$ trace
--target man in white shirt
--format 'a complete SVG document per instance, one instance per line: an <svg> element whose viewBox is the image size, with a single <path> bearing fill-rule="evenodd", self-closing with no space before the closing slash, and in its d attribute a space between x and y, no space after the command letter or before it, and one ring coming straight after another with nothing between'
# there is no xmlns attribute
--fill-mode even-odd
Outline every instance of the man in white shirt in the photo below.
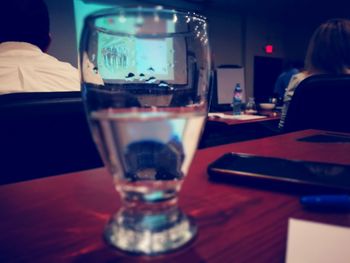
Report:
<svg viewBox="0 0 350 263"><path fill-rule="evenodd" d="M47 7L43 0L12 0L1 3L0 20L0 94L18 92L38 92L61 91L76 91L80 90L80 83L78 70L68 63L62 62L51 56L45 53L47 50L51 41L49 30L49 17Z"/></svg>

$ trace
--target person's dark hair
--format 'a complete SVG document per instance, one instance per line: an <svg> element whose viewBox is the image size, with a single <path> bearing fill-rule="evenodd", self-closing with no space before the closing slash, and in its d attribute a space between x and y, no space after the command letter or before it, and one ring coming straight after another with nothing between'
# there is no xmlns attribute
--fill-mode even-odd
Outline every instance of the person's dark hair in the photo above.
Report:
<svg viewBox="0 0 350 263"><path fill-rule="evenodd" d="M49 16L47 6L43 0L9 0L7 1L2 1L0 15L0 43L8 41L12 41L27 42L37 46L44 51L47 49L50 42L50 35L49 33L50 29Z"/></svg>
<svg viewBox="0 0 350 263"><path fill-rule="evenodd" d="M346 68L350 68L350 20L344 19L331 19L319 26L314 33L310 40L305 60L306 70L312 73L321 73L340 74L345 73Z"/></svg>

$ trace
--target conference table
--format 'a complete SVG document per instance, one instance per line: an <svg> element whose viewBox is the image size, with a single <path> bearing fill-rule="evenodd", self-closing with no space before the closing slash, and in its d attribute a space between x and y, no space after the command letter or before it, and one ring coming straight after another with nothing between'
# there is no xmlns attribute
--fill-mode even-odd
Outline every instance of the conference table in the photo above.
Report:
<svg viewBox="0 0 350 263"><path fill-rule="evenodd" d="M241 124L258 122L275 121L279 122L281 115L281 111L279 110L264 110L260 109L257 113L258 114L244 114L240 115L232 116L232 112L217 112L209 113L208 120L208 121L225 123L229 125L237 125ZM227 116L227 118L223 117L221 116Z"/></svg>
<svg viewBox="0 0 350 263"><path fill-rule="evenodd" d="M244 114L236 116L232 116L232 112L213 112L209 114L201 141L200 140L199 148L203 148L230 143L247 140L260 138L273 135L279 132L278 129L278 125L281 114L279 110L259 110L257 115L248 115Z"/></svg>
<svg viewBox="0 0 350 263"><path fill-rule="evenodd" d="M130 255L111 248L104 243L102 236L103 229L110 217L120 206L120 199L114 188L111 177L104 168L100 168L0 186L0 262L167 262L284 262L286 254L288 219L293 218L350 227L350 213L331 211L316 211L304 209L299 203L300 193L291 191L285 192L278 189L267 189L249 185L217 182L208 179L207 166L226 152L254 154L263 156L346 164L350 164L350 143L310 142L301 141L297 139L318 134L324 134L328 132L315 130L307 130L296 132L198 150L192 164L179 196L179 205L189 215L193 217L199 228L197 237L189 244L175 252L151 257Z"/></svg>

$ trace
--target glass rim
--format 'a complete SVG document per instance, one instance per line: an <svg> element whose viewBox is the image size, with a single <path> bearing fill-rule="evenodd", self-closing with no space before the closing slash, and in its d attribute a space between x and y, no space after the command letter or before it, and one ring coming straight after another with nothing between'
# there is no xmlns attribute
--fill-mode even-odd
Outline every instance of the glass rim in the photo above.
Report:
<svg viewBox="0 0 350 263"><path fill-rule="evenodd" d="M115 15L119 13L120 14L125 15L133 13L136 15L138 13L153 14L158 13L156 14L177 15L185 17L186 16L202 22L207 23L207 17L197 13L188 11L187 12L174 9L163 8L151 7L141 7L143 6L135 7L119 7L115 7L102 9L92 13L85 17L85 25L89 25L87 26L102 32L107 32L112 33L110 30L94 25L93 22L100 18L107 16ZM114 31L113 33L117 35L131 35L135 36L135 34L127 33L118 31ZM169 35L185 33L183 32L177 32L176 33L172 33ZM158 35L160 34L155 34Z"/></svg>

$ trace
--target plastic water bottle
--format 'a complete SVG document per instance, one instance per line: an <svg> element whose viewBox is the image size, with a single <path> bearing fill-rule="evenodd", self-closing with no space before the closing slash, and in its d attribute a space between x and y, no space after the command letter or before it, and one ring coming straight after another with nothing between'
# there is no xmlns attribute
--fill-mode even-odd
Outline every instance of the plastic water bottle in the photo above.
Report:
<svg viewBox="0 0 350 263"><path fill-rule="evenodd" d="M240 85L240 83L237 83L234 88L233 95L232 108L233 106L233 115L239 115L241 114L242 102L242 89Z"/></svg>

